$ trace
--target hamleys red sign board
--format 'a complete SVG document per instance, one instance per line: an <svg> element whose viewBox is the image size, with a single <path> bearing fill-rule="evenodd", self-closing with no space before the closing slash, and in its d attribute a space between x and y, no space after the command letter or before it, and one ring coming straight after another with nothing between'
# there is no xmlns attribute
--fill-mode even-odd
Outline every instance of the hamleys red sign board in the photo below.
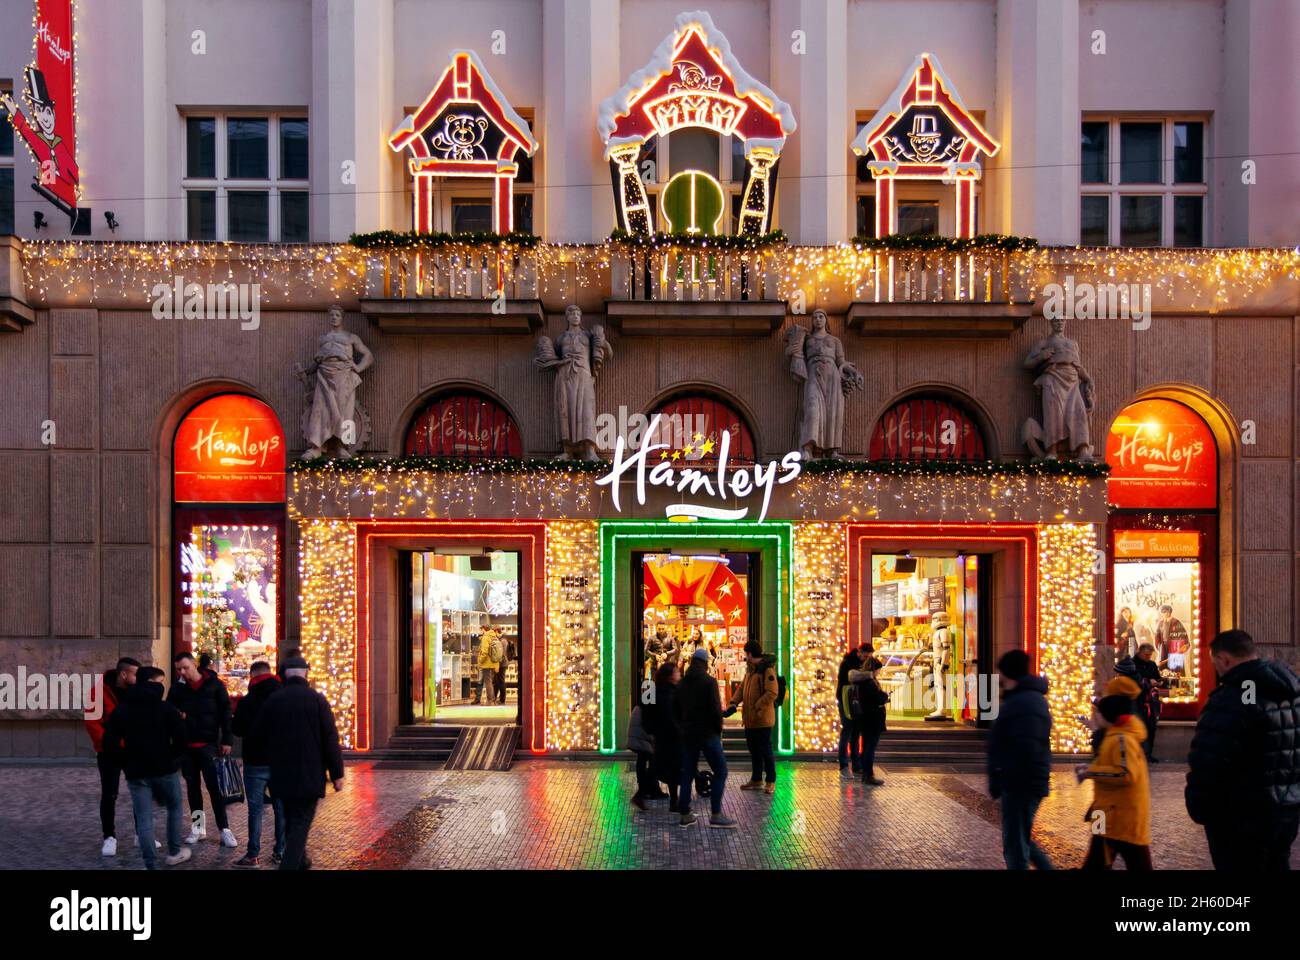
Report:
<svg viewBox="0 0 1300 960"><path fill-rule="evenodd" d="M1111 469L1108 480L1108 502L1122 508L1182 509L1212 509L1217 507L1217 452L1214 437L1206 424L1194 411L1177 402L1158 398L1139 401L1126 407L1113 422L1107 439L1106 460Z"/></svg>
<svg viewBox="0 0 1300 960"><path fill-rule="evenodd" d="M227 394L211 398L195 407L178 428L174 445L174 499L178 502L220 503L283 502L285 498L286 451L284 437L277 417L268 406L255 398L243 395Z"/></svg>

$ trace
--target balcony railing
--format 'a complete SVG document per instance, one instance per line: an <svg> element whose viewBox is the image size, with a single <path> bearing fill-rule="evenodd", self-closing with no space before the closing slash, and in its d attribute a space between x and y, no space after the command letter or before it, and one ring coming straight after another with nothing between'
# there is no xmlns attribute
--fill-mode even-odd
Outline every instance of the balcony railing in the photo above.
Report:
<svg viewBox="0 0 1300 960"><path fill-rule="evenodd" d="M617 253L611 257L611 298L632 301L681 302L774 301L781 299L780 282L784 274L782 266L787 257L784 252L762 251L703 251L691 248L669 248L660 250Z"/></svg>
<svg viewBox="0 0 1300 960"><path fill-rule="evenodd" d="M1004 251L932 252L862 251L857 254L854 270L850 272L852 284L851 298L857 302L882 303L1027 303L1032 299L1033 270L1026 258L1016 258Z"/></svg>
<svg viewBox="0 0 1300 960"><path fill-rule="evenodd" d="M531 251L500 251L494 247L472 252L445 252L402 249L366 253L366 296L375 298L406 299L491 300L503 293L508 300L534 300L539 297L537 255Z"/></svg>

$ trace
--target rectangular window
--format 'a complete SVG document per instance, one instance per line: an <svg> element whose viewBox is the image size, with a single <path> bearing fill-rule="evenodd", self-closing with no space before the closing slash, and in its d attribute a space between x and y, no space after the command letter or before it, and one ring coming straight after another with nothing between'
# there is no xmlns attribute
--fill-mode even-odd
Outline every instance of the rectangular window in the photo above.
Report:
<svg viewBox="0 0 1300 960"><path fill-rule="evenodd" d="M1178 184L1200 184L1204 182L1203 163L1203 124L1199 122L1178 122L1173 125L1174 182Z"/></svg>
<svg viewBox="0 0 1300 960"><path fill-rule="evenodd" d="M492 202L490 198L452 198L451 205L452 233L486 233L493 231L493 217Z"/></svg>
<svg viewBox="0 0 1300 960"><path fill-rule="evenodd" d="M280 138L280 180L308 180L308 145L307 122L306 118L281 118L279 122Z"/></svg>
<svg viewBox="0 0 1300 960"><path fill-rule="evenodd" d="M6 110L0 105L0 235L13 234L15 230L14 170L13 163L14 144L13 129ZM9 84L0 85L0 91L9 93Z"/></svg>
<svg viewBox="0 0 1300 960"><path fill-rule="evenodd" d="M216 178L216 119L211 117L188 117L186 121L186 133L187 145L186 176L193 178Z"/></svg>
<svg viewBox="0 0 1300 960"><path fill-rule="evenodd" d="M531 193L516 193L513 198L513 228L515 232L528 233L533 233L533 197Z"/></svg>
<svg viewBox="0 0 1300 960"><path fill-rule="evenodd" d="M213 241L217 239L216 215L216 191L192 190L186 192L187 224L187 239L198 241Z"/></svg>
<svg viewBox="0 0 1300 960"><path fill-rule="evenodd" d="M1199 247L1204 245L1203 228L1203 212L1204 198L1200 196L1175 196L1173 200L1174 206L1174 245L1181 247Z"/></svg>
<svg viewBox="0 0 1300 960"><path fill-rule="evenodd" d="M1109 125L1105 122L1086 122L1082 123L1081 150L1081 179L1083 183L1107 183L1109 179Z"/></svg>
<svg viewBox="0 0 1300 960"><path fill-rule="evenodd" d="M305 191L282 191L280 195L280 242L293 243L305 243L309 241L309 216L308 212L309 194Z"/></svg>
<svg viewBox="0 0 1300 960"><path fill-rule="evenodd" d="M1081 200L1081 209L1080 244L1090 246L1103 246L1109 244L1109 210L1110 198L1104 194L1099 196L1084 196Z"/></svg>
<svg viewBox="0 0 1300 960"><path fill-rule="evenodd" d="M858 195L856 205L856 229L855 236L863 238L875 238L875 195Z"/></svg>
<svg viewBox="0 0 1300 960"><path fill-rule="evenodd" d="M1120 123L1120 142L1121 150L1120 165L1121 183L1153 184L1162 182L1161 171L1162 151L1161 147L1162 127L1161 123L1135 122Z"/></svg>
<svg viewBox="0 0 1300 960"><path fill-rule="evenodd" d="M227 145L227 178L232 179L267 179L269 170L268 159L269 152L268 133L269 121L265 118L229 118L226 123Z"/></svg>
<svg viewBox="0 0 1300 960"><path fill-rule="evenodd" d="M1161 196L1120 196L1120 245L1125 246L1159 246L1161 242Z"/></svg>
<svg viewBox="0 0 1300 960"><path fill-rule="evenodd" d="M900 201L897 206L897 234L902 235L937 235L939 230L939 203L934 201Z"/></svg>
<svg viewBox="0 0 1300 960"><path fill-rule="evenodd" d="M266 242L269 238L269 194L265 191L237 191L233 190L228 192L229 240L236 242Z"/></svg>

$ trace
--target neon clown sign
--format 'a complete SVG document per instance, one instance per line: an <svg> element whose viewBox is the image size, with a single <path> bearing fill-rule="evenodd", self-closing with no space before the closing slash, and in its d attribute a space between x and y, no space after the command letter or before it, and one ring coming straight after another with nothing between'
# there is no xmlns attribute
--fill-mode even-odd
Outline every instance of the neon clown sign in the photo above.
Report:
<svg viewBox="0 0 1300 960"><path fill-rule="evenodd" d="M770 230L775 188L775 170L786 137L797 129L792 108L742 69L727 40L705 12L679 14L674 31L660 44L650 62L600 105L598 127L610 164L619 226L630 234L649 235L653 229L648 196L637 165L643 145L653 137L662 137L684 128L701 128L742 140L748 170L735 232L745 235L762 235ZM707 177L702 171L689 171Z"/></svg>

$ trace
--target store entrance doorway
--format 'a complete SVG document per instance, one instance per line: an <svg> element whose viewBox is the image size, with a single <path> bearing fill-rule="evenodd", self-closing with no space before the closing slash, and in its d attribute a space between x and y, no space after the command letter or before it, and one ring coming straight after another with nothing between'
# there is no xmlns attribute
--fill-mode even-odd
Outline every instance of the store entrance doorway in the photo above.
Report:
<svg viewBox="0 0 1300 960"><path fill-rule="evenodd" d="M741 685L746 667L743 650L745 643L756 634L760 611L758 605L760 552L715 551L685 548L666 552L632 553L634 597L638 598L632 654L632 708L638 704L644 683L654 680L657 670L666 662L678 661L684 671L697 649L707 650L710 674L717 680L724 706ZM725 726L740 728L741 717L739 712L723 721Z"/></svg>
<svg viewBox="0 0 1300 960"><path fill-rule="evenodd" d="M399 556L402 590L403 649L401 722L408 724L516 724L522 722L520 671L520 556L516 551L457 546L402 552Z"/></svg>

